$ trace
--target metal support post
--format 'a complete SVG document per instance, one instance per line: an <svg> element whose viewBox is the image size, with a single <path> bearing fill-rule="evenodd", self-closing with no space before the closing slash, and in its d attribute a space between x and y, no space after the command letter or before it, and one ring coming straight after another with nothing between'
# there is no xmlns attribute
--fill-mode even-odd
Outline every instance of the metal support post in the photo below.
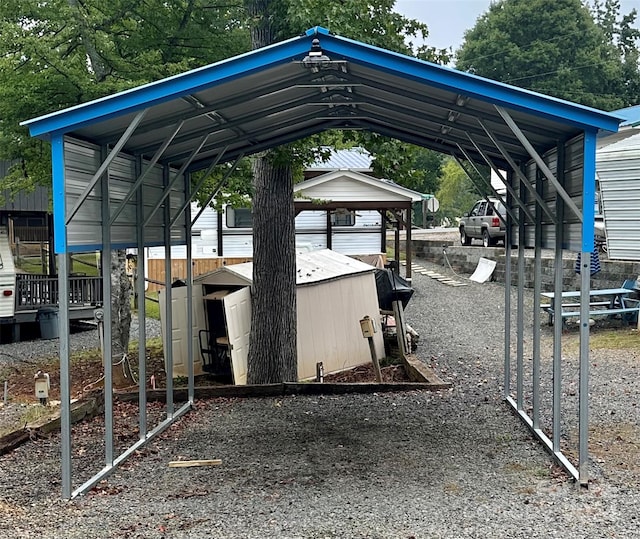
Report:
<svg viewBox="0 0 640 539"><path fill-rule="evenodd" d="M139 431L139 440L145 440L147 435L147 405L146 380L147 376L146 361L146 292L145 269L146 265L144 245L145 232L143 227L138 225L136 230L137 238L137 261L135 270L138 276L136 283L137 288L136 292L139 298L138 309L139 338L138 343L138 381ZM140 181L137 191L136 209L137 215L137 223L141 222L144 216L144 184ZM141 159L139 156L136 160L136 173L139 179L142 166Z"/></svg>
<svg viewBox="0 0 640 539"><path fill-rule="evenodd" d="M533 351L532 393L533 405L532 418L534 431L540 428L540 364L541 360L540 355L541 344L540 321L540 309L542 266L541 255L542 233L542 211L539 205L536 205L535 235L534 282L533 339ZM536 191L542 195L543 185L540 177L536 182Z"/></svg>
<svg viewBox="0 0 640 539"><path fill-rule="evenodd" d="M164 226L165 262L165 287L166 297L164 319L166 320L167 350L164 350L165 358L166 380L166 413L168 419L172 418L174 413L173 386L173 343L171 338L173 325L172 318L172 259L171 230L169 224L171 213L170 198L164 206ZM163 175L166 186L169 182L169 173L168 166L163 167ZM166 187L165 192L170 191Z"/></svg>
<svg viewBox="0 0 640 539"><path fill-rule="evenodd" d="M112 251L111 242L111 226L109 221L110 209L110 199L108 173L104 173L101 179L102 202L100 219L102 226L103 243L101 256L102 264L104 311L104 400L105 444L105 466L112 467L114 459L114 431L113 408L113 369L112 356L113 352L112 339L112 325L113 321L111 305L112 287L109 271L105 269L110 267Z"/></svg>
<svg viewBox="0 0 640 539"><path fill-rule="evenodd" d="M193 277L192 254L192 232L190 204L185 207L185 224L187 241L186 246L186 270L187 292L187 322L186 329L188 333L187 341L188 389L188 402L193 405L195 398L194 365L193 326ZM188 201L191 197L191 178L188 172L185 176L184 188Z"/></svg>

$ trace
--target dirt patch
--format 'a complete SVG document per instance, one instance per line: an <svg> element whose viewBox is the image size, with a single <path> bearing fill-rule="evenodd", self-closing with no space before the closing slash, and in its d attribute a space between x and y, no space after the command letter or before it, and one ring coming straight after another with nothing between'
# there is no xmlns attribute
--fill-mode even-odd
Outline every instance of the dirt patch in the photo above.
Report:
<svg viewBox="0 0 640 539"><path fill-rule="evenodd" d="M59 412L60 390L60 370L59 359L50 357L27 361L17 361L8 367L9 371L4 373L8 383L9 403L0 405L0 436L24 427L28 423L54 416ZM90 350L71 356L71 394L73 399L81 399L93 391L102 387L104 370L99 350ZM152 389L150 379L153 374L155 384L158 389L166 387L166 378L163 353L160 345L150 345L147 350L147 388ZM376 383L373 364L365 364L349 370L324 376L326 383ZM44 407L39 404L35 396L34 374L40 370L49 374L51 383L48 406ZM381 368L384 382L409 382L410 379L403 365L386 365ZM137 347L133 348L127 359L135 377L132 381L131 390L137 390L138 361ZM217 385L230 382L205 375L196 380L196 386ZM176 379L173 385L177 388L186 386L186 380ZM114 370L123 367L114 365ZM127 388L118 388L126 391Z"/></svg>
<svg viewBox="0 0 640 539"><path fill-rule="evenodd" d="M620 470L624 470L637 480L640 476L640 426L623 421L614 425L591 425L589 436L589 441L591 456L604 462L608 462Z"/></svg>
<svg viewBox="0 0 640 539"><path fill-rule="evenodd" d="M357 383L376 382L375 373L372 364L366 364L348 370L337 373L329 374L324 377L324 381L330 383ZM381 367L382 377L382 382L406 382L410 381L406 371L403 365L389 365L391 366Z"/></svg>
<svg viewBox="0 0 640 539"><path fill-rule="evenodd" d="M5 378L8 382L8 394L10 403L35 403L34 374L40 371L48 373L50 377L50 384L49 399L53 401L60 400L60 363L57 357L52 357L28 361L17 361L5 369ZM102 387L104 372L100 350L92 350L73 355L71 359L71 398L81 398L86 393L94 389ZM164 371L164 359L161 347L150 346L147 350L147 375L149 379L153 375L157 386L164 386L166 379ZM138 356L137 350L128 355L127 360L135 377L138 376ZM137 386L137 378L131 380L131 386ZM114 367L114 369L122 368L121 364Z"/></svg>
<svg viewBox="0 0 640 539"><path fill-rule="evenodd" d="M21 428L26 424L52 417L59 413L60 389L60 363L58 357L47 357L34 360L15 361L5 366L0 378L8 381L8 402L0 404L0 436ZM71 398L81 400L94 390L102 388L104 372L100 350L89 350L71 356ZM164 360L161 347L150 345L147 350L147 387L151 389L150 376L154 375L156 387L165 387L166 377L164 370ZM50 377L49 401L46 407L41 405L35 395L34 374L39 371L46 372ZM130 353L127 359L136 378L131 380L131 386L137 389L138 357L137 348L135 352ZM114 370L123 367L114 365Z"/></svg>

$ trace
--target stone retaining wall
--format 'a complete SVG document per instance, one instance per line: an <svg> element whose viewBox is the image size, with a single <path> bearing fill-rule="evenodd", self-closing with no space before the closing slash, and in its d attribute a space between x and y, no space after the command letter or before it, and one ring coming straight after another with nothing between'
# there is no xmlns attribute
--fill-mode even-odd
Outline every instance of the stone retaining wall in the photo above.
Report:
<svg viewBox="0 0 640 539"><path fill-rule="evenodd" d="M505 249L501 247L488 247L474 246L464 247L451 241L443 240L420 240L412 240L412 248L415 257L424 259L447 268L449 263L455 272L468 276L474 272L480 257L495 260L497 264L492 279L499 282L505 282ZM591 288L595 289L616 288L622 285L625 279L640 277L640 262L611 261L606 259L606 254L600 256L602 270L591 278ZM563 288L568 289L580 289L580 276L575 273L576 253L565 251L563 258ZM542 290L553 290L554 268L554 256L553 251L544 250L542 260ZM532 249L526 249L525 254L524 286L533 289L534 254ZM512 284L517 284L517 250L512 250Z"/></svg>

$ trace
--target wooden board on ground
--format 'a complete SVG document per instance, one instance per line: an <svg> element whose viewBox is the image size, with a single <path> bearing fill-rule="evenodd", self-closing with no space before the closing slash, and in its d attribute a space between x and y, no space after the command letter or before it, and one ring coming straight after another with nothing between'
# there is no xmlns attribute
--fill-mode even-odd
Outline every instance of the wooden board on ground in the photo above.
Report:
<svg viewBox="0 0 640 539"><path fill-rule="evenodd" d="M221 465L222 463L221 459L207 459L205 460L198 460L174 461L170 461L168 465L170 467L187 467L210 466Z"/></svg>

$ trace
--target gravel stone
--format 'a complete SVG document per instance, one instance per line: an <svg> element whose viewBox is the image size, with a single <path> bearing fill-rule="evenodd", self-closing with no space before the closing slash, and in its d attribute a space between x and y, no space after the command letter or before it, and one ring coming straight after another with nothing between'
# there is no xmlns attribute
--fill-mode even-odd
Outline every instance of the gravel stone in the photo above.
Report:
<svg viewBox="0 0 640 539"><path fill-rule="evenodd" d="M504 286L498 283L475 284L460 276L469 286L454 288L414 272L415 293L406 311L406 319L421 335L416 355L454 387L442 392L412 391L388 394L217 399L198 402L194 410L144 448L92 492L69 502L60 500L59 435L37 439L0 458L0 508L3 538L198 538L513 538L632 538L640 535L640 482L638 350L594 350L591 369L592 480L588 489L580 488L567 477L502 399L504 343ZM74 488L102 467L104 449L97 433L101 419L97 418L74 427ZM577 347L566 346L563 359L563 402L567 412L562 424L568 454L574 455ZM542 316L544 423L549 421L551 330ZM525 291L525 369L529 371L533 296ZM221 467L168 468L170 460L222 458ZM138 439L134 428L118 430L117 444L125 446ZM422 266L457 278L447 269L417 259ZM116 412L118 421L125 421L131 414L131 405ZM151 405L149 416L157 421L162 407ZM574 340L578 330L568 330L566 337ZM512 307L515 313L518 298L513 290Z"/></svg>
<svg viewBox="0 0 640 539"><path fill-rule="evenodd" d="M26 340L13 343L3 343L0 347L0 365L17 360L23 361L45 357L54 357L59 355L59 339L38 339ZM96 324L90 320L71 323L70 342L70 348L72 352L100 348L100 342ZM146 319L146 333L148 338L161 336L160 321L153 319ZM130 332L130 341L138 340L139 325L137 316L133 315Z"/></svg>

